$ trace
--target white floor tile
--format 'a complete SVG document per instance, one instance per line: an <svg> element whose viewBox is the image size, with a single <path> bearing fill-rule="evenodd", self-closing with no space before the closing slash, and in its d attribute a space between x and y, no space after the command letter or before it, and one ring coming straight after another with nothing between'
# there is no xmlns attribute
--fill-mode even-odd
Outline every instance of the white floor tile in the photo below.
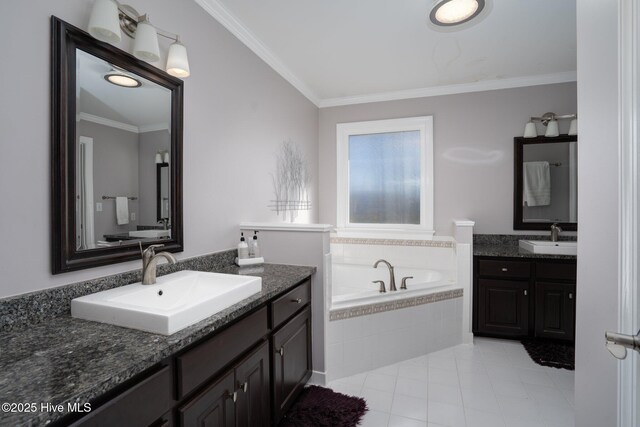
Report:
<svg viewBox="0 0 640 427"><path fill-rule="evenodd" d="M500 413L500 408L496 398L491 388L478 388L472 389L466 388L462 388L461 391L462 392L463 404L465 408L471 408L487 412Z"/></svg>
<svg viewBox="0 0 640 427"><path fill-rule="evenodd" d="M528 395L523 383L515 381L493 381L492 384L494 392L497 397L501 396L505 396L519 398L527 398Z"/></svg>
<svg viewBox="0 0 640 427"><path fill-rule="evenodd" d="M397 415L418 420L425 421L427 420L427 399L420 399L396 394L394 397L391 410L391 414Z"/></svg>
<svg viewBox="0 0 640 427"><path fill-rule="evenodd" d="M390 427L426 427L427 425L426 421L421 421L414 419L404 417L392 414L391 414L388 425Z"/></svg>
<svg viewBox="0 0 640 427"><path fill-rule="evenodd" d="M428 382L454 386L459 386L459 382L458 373L456 370L450 370L437 368L430 366L428 370Z"/></svg>
<svg viewBox="0 0 640 427"><path fill-rule="evenodd" d="M427 394L428 388L426 383L422 381L419 381L407 378L399 377L397 380L395 391L395 395L401 395L424 399L427 399Z"/></svg>
<svg viewBox="0 0 640 427"><path fill-rule="evenodd" d="M375 373L368 373L364 382L363 387L366 388L379 390L389 392L394 392L397 377L390 375Z"/></svg>
<svg viewBox="0 0 640 427"><path fill-rule="evenodd" d="M455 405L451 405L430 400L428 403L428 422L433 423L448 427L465 427L466 425L464 409L462 407Z"/></svg>
<svg viewBox="0 0 640 427"><path fill-rule="evenodd" d="M429 383L428 390L428 399L437 402L455 405L462 406L462 398L461 393L459 387L445 385L434 383Z"/></svg>
<svg viewBox="0 0 640 427"><path fill-rule="evenodd" d="M389 413L372 410L369 410L365 415L359 424L359 426L366 427L387 427L389 420Z"/></svg>
<svg viewBox="0 0 640 427"><path fill-rule="evenodd" d="M426 382L428 377L428 371L427 367L409 364L400 365L398 375L400 377L412 379Z"/></svg>
<svg viewBox="0 0 640 427"><path fill-rule="evenodd" d="M364 398L367 403L368 408L371 410L384 412L389 413L391 409L391 405L393 400L393 393L389 392L379 391L379 390L363 388L361 392L360 391L360 396Z"/></svg>
<svg viewBox="0 0 640 427"><path fill-rule="evenodd" d="M551 379L544 371L523 368L519 368L517 371L521 381L526 384L532 384L548 386L555 386L554 382Z"/></svg>
<svg viewBox="0 0 640 427"><path fill-rule="evenodd" d="M476 410L468 407L465 411L467 427L505 427L504 421L502 415L493 413Z"/></svg>

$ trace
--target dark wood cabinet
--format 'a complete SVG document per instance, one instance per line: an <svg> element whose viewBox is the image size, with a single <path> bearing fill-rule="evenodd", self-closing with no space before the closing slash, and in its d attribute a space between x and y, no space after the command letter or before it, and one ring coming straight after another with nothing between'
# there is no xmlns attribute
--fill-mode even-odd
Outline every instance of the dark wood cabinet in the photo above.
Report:
<svg viewBox="0 0 640 427"><path fill-rule="evenodd" d="M272 347L274 359L273 382L274 414L274 425L278 423L291 405L311 375L311 309L307 308L299 314L272 336Z"/></svg>
<svg viewBox="0 0 640 427"><path fill-rule="evenodd" d="M105 426L119 425L149 427L262 427L276 425L301 392L312 373L311 344L311 282L309 278L288 291L276 296L232 323L166 359L159 365L92 401L92 412L79 419L80 414L72 414L52 425Z"/></svg>
<svg viewBox="0 0 640 427"><path fill-rule="evenodd" d="M576 260L559 259L532 259L476 256L474 260L473 305L473 331L475 335L517 339L525 337L533 337L559 339L573 341L574 337L576 288Z"/></svg>
<svg viewBox="0 0 640 427"><path fill-rule="evenodd" d="M542 338L553 338L574 341L575 310L575 300L576 286L572 284L555 283L545 282L536 282L535 287L536 298L535 305L535 336Z"/></svg>
<svg viewBox="0 0 640 427"><path fill-rule="evenodd" d="M478 310L478 328L480 332L499 334L506 336L520 337L527 336L529 316L528 309L528 282L503 280L479 279Z"/></svg>

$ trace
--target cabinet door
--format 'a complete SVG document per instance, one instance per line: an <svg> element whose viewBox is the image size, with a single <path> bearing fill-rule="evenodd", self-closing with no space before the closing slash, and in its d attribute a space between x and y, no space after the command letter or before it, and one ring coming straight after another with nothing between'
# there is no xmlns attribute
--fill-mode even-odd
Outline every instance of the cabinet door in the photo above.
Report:
<svg viewBox="0 0 640 427"><path fill-rule="evenodd" d="M479 279L478 284L479 293L478 298L478 330L483 333L499 336L506 336L511 337L528 335L528 282L518 281Z"/></svg>
<svg viewBox="0 0 640 427"><path fill-rule="evenodd" d="M236 422L236 427L266 427L270 425L270 395L269 372L269 347L267 341L246 358L238 364L235 370L235 376L237 389Z"/></svg>
<svg viewBox="0 0 640 427"><path fill-rule="evenodd" d="M554 338L574 341L575 306L575 293L576 287L572 284L563 284L544 282L536 282L535 337L548 338Z"/></svg>
<svg viewBox="0 0 640 427"><path fill-rule="evenodd" d="M303 388L310 376L312 367L311 360L311 309L308 307L286 324L277 332L273 335L272 344L274 367L273 389L274 401L274 424L277 424Z"/></svg>
<svg viewBox="0 0 640 427"><path fill-rule="evenodd" d="M234 375L232 371L208 387L184 406L179 409L180 419L180 425L184 427L235 427L235 402L237 394L234 394L235 390Z"/></svg>

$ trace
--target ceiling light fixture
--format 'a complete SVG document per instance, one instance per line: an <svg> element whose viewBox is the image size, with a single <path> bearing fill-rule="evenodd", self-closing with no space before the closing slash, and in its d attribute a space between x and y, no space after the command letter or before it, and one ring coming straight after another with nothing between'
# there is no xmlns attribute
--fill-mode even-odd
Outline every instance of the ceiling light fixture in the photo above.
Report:
<svg viewBox="0 0 640 427"><path fill-rule="evenodd" d="M473 19L479 15L485 9L485 0L436 0L430 12L429 17L430 21L435 25L442 27L448 27L460 25Z"/></svg>
<svg viewBox="0 0 640 427"><path fill-rule="evenodd" d="M136 88L142 85L141 81L135 78L123 73L113 70L104 76L104 79L113 84L119 86L129 88Z"/></svg>
<svg viewBox="0 0 640 427"><path fill-rule="evenodd" d="M90 16L88 31L96 39L112 44L121 42L121 30L130 37L134 38L133 53L137 58L150 62L157 62L160 58L160 52L158 42L158 35L174 41L169 49L165 71L172 76L183 78L190 76L190 70L187 55L186 47L181 43L178 35L166 31L152 25L149 21L148 15L139 13L130 6L121 4L114 0L96 0Z"/></svg>

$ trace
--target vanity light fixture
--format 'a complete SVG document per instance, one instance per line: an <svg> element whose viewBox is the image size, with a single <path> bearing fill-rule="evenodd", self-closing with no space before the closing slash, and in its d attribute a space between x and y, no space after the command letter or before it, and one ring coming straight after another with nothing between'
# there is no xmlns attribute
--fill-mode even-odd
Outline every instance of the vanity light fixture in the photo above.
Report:
<svg viewBox="0 0 640 427"><path fill-rule="evenodd" d="M436 0L430 11L429 16L430 21L436 26L447 27L460 25L473 19L481 13L485 7L485 0Z"/></svg>
<svg viewBox="0 0 640 427"><path fill-rule="evenodd" d="M531 117L529 122L525 125L524 138L533 138L537 137L536 127L534 122L540 122L547 128L545 132L545 137L555 137L559 136L558 120L571 120L569 135L577 135L577 114L557 115L551 111L539 117Z"/></svg>
<svg viewBox="0 0 640 427"><path fill-rule="evenodd" d="M157 152L155 156L155 162L156 164L160 164L163 163L162 154L159 152Z"/></svg>
<svg viewBox="0 0 640 427"><path fill-rule="evenodd" d="M166 67L167 73L175 77L186 78L190 73L186 47L181 43L178 35L166 31L152 25L147 14L140 14L130 6L121 4L114 0L96 0L91 13L88 29L89 33L98 40L113 44L121 42L121 30L130 37L134 38L133 53L137 58L149 62L157 62L160 58L160 51L158 41L158 35L174 41L169 48Z"/></svg>

